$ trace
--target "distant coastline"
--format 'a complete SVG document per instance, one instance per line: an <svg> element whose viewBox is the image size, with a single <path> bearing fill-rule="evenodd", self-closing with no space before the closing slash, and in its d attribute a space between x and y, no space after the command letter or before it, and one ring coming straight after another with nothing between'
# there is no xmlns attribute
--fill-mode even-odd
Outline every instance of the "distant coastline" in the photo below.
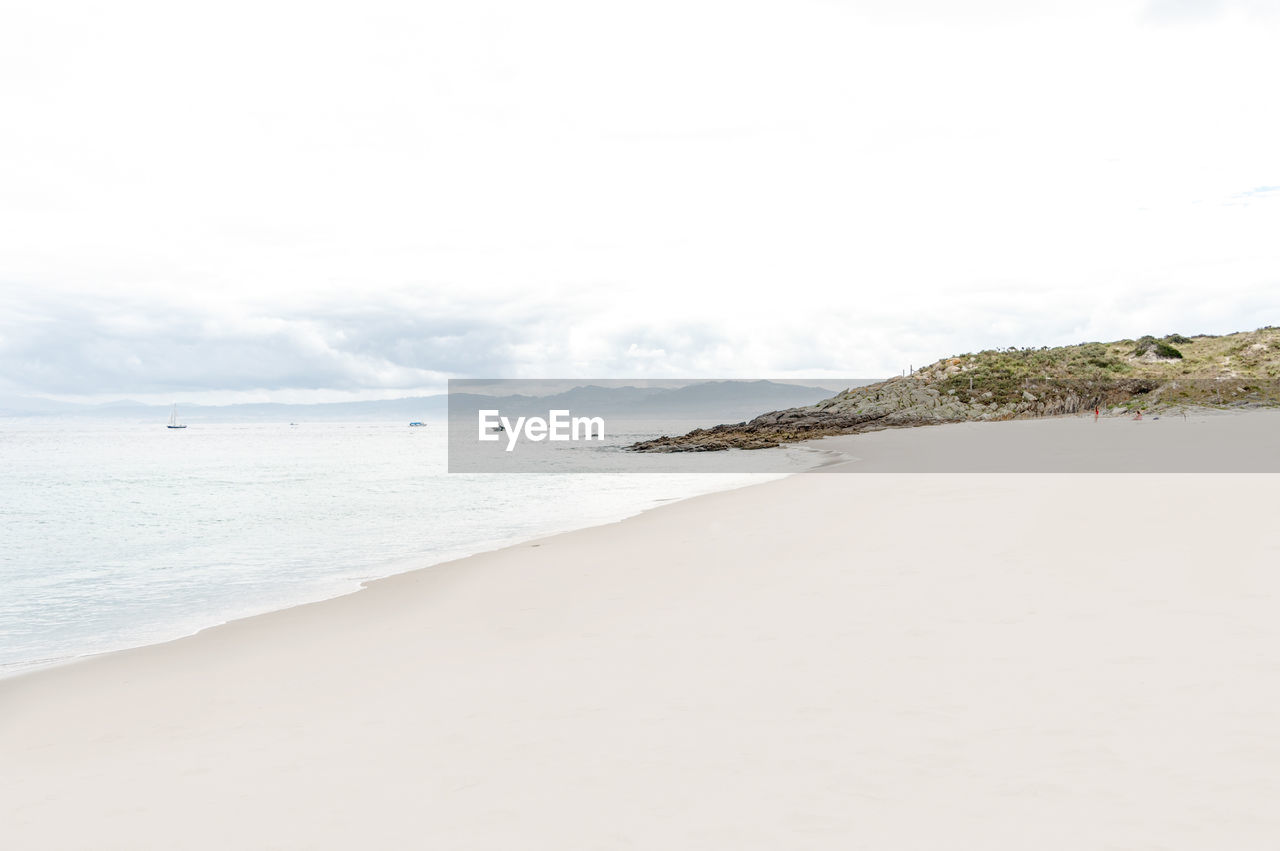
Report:
<svg viewBox="0 0 1280 851"><path fill-rule="evenodd" d="M587 407L597 412L645 418L691 415L701 416L708 411L754 413L771 407L806 404L826 398L838 385L816 386L800 381L688 379L659 382L643 380L576 380L537 382L481 379L451 381L451 392L389 399L306 403L246 402L227 404L181 403L184 420L194 423L304 422L398 422L444 420L452 408L495 407L516 410L536 396L542 406ZM112 421L160 422L168 418L172 403L154 404L126 399L96 404L77 403L44 398L0 395L0 417L24 419L47 417L87 417ZM548 385L531 394L523 386L528 384ZM475 389L459 392L458 385L474 385ZM510 395L512 387L519 387L520 395Z"/></svg>

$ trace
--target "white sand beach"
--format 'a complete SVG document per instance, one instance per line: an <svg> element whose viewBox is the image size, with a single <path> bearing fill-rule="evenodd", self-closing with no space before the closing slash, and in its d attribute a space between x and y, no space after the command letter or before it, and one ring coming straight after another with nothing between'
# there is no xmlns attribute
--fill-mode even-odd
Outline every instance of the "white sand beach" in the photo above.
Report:
<svg viewBox="0 0 1280 851"><path fill-rule="evenodd" d="M573 532L375 582L361 593L228 624L179 641L99 657L0 681L0 849L339 848L544 849L1274 849L1280 842L1280 616L1280 539L1274 534L1277 476L1237 474L1026 475L964 474L842 475L830 469L689 500L611 525ZM914 445L957 458L976 452L1053 452L1071 470L1071 420L895 431L822 442L858 454L866 471ZM1275 414L1208 417L1159 446L1174 454L1214 446L1247 459L1275 445ZM1132 436L1114 423L1078 439L1093 454ZM1245 416L1257 443L1222 436Z"/></svg>

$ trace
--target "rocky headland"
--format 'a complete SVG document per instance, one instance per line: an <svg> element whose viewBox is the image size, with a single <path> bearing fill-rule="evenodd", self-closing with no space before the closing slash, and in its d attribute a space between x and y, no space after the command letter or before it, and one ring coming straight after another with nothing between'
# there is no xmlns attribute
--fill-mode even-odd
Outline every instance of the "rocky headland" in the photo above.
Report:
<svg viewBox="0 0 1280 851"><path fill-rule="evenodd" d="M1068 415L1098 409L1109 416L1181 408L1280 405L1280 328L1268 326L1257 330L1221 336L1146 336L1139 339L1058 347L994 349L945 358L907 375L848 389L816 404L765 413L748 421L695 430L680 436L665 436L633 444L630 449L641 452L690 452L769 448L824 436L947 423Z"/></svg>

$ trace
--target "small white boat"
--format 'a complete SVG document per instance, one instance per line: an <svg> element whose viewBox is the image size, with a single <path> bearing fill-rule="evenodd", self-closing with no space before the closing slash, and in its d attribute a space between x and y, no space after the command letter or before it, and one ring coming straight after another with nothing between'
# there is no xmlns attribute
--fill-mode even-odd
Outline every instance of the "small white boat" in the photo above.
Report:
<svg viewBox="0 0 1280 851"><path fill-rule="evenodd" d="M177 416L177 408L175 403L171 409L171 414L167 428L172 429L182 429L188 427L184 424L179 422Z"/></svg>

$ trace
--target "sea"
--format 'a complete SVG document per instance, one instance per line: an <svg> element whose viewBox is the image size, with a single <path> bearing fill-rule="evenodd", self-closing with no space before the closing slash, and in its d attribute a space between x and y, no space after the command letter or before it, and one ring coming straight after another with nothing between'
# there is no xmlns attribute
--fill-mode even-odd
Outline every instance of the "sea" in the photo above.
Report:
<svg viewBox="0 0 1280 851"><path fill-rule="evenodd" d="M611 473L463 474L447 472L446 426L435 421L413 429L402 423L207 423L174 430L152 422L97 423L85 418L0 420L0 677L89 655L175 639L230 620L357 591L361 583L562 531L613 522L672 501L774 479L822 464L826 453L800 447L745 453L688 454L684 472L619 472L622 445L662 433L679 433L684 424L647 425L614 434L600 452ZM760 473L741 458L757 455Z"/></svg>

